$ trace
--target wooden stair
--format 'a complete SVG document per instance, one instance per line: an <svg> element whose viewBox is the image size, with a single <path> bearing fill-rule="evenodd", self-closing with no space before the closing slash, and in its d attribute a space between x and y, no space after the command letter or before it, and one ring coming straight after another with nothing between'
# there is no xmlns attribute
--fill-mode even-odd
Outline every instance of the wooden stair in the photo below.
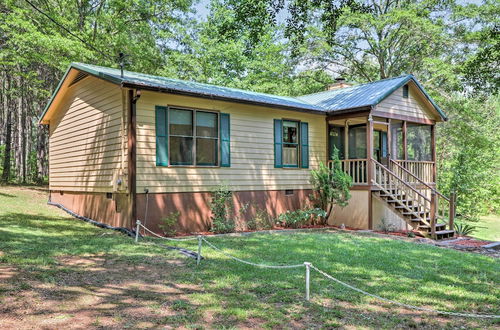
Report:
<svg viewBox="0 0 500 330"><path fill-rule="evenodd" d="M406 180L398 175L387 167L372 158L374 174L372 178L372 183L374 187L372 194L383 202L414 229L424 236L439 240L443 239L454 238L455 232L453 229L454 207L454 203L430 186L411 173L402 168L398 168L398 173L404 173L412 176L410 180ZM448 215L446 209L440 206L439 201L442 205L448 202ZM418 183L419 189L415 184L411 184L409 181ZM402 167L394 161L395 166Z"/></svg>

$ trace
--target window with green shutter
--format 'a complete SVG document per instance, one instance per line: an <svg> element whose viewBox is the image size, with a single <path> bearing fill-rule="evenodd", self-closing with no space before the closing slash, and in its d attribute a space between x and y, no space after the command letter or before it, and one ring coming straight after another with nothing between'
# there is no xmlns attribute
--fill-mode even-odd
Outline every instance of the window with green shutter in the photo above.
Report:
<svg viewBox="0 0 500 330"><path fill-rule="evenodd" d="M282 130L282 120L278 119L274 119L274 151L275 167L277 168L281 168L283 167L282 156L282 141L283 137Z"/></svg>
<svg viewBox="0 0 500 330"><path fill-rule="evenodd" d="M230 138L229 115L210 111L158 106L156 106L156 165L161 166L219 166L230 167L230 153L229 144Z"/></svg>
<svg viewBox="0 0 500 330"><path fill-rule="evenodd" d="M280 119L274 119L274 150L275 168L299 168L309 168L309 138L308 123L299 121Z"/></svg>
<svg viewBox="0 0 500 330"><path fill-rule="evenodd" d="M230 167L231 162L230 155L230 115L225 113L221 113L220 116L220 134L221 140L220 144L221 150L220 155L221 153L221 160L220 167Z"/></svg>
<svg viewBox="0 0 500 330"><path fill-rule="evenodd" d="M301 143L300 147L301 163L301 168L309 168L309 136L308 123L306 122L301 122L300 125L300 139Z"/></svg>
<svg viewBox="0 0 500 330"><path fill-rule="evenodd" d="M160 106L156 106L155 111L156 133L156 166L168 166L168 117L167 108Z"/></svg>

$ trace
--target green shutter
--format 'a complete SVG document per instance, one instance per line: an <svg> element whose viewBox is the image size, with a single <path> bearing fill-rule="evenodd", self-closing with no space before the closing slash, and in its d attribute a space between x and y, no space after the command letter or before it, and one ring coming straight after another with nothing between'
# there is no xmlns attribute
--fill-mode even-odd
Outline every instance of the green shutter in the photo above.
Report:
<svg viewBox="0 0 500 330"><path fill-rule="evenodd" d="M220 133L221 141L220 145L221 151L220 150L221 156L221 162L220 167L230 167L230 115L225 113L220 113Z"/></svg>
<svg viewBox="0 0 500 330"><path fill-rule="evenodd" d="M309 140L308 127L308 123L306 122L301 122L300 125L300 142L301 146L300 150L301 160L301 168L309 168Z"/></svg>
<svg viewBox="0 0 500 330"><path fill-rule="evenodd" d="M155 108L156 134L156 166L168 166L168 120L167 107L157 106Z"/></svg>
<svg viewBox="0 0 500 330"><path fill-rule="evenodd" d="M278 119L274 119L274 151L275 167L277 168L281 168L283 167L282 154L282 143L283 139L282 135L282 120Z"/></svg>

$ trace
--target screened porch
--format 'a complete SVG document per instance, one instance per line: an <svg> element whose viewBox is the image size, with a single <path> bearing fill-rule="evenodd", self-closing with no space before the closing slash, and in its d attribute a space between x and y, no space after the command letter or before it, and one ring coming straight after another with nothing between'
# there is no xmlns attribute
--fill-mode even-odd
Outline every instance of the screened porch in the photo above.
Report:
<svg viewBox="0 0 500 330"><path fill-rule="evenodd" d="M328 138L329 164L334 154L334 150L338 150L338 154L343 170L351 176L355 185L367 185L374 174L373 166L369 164L367 155L371 155L371 159L389 169L399 177L410 183L419 181L414 176L426 183L432 185L435 181L435 159L434 144L435 140L434 125L424 124L403 120L399 120L377 117L373 117L367 116L338 119L329 119L328 124ZM373 175L368 176L370 167Z"/></svg>

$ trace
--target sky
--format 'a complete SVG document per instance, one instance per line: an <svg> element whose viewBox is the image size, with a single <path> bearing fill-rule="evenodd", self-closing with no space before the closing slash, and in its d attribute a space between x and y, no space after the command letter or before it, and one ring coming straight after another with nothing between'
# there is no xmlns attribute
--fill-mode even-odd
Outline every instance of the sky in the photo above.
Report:
<svg viewBox="0 0 500 330"><path fill-rule="evenodd" d="M198 4L195 6L196 12L196 16L197 16L203 19L206 18L209 13L209 11L208 7L210 3L210 0L200 0ZM458 5L459 4L477 4L477 5L481 4L483 0L457 0Z"/></svg>

